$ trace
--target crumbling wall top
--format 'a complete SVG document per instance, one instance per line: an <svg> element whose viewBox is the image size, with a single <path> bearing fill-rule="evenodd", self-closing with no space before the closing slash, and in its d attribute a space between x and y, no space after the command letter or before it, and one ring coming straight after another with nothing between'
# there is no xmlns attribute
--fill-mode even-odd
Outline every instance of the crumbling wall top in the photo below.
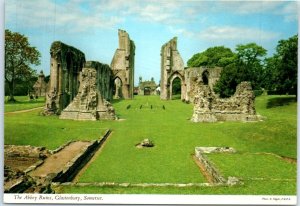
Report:
<svg viewBox="0 0 300 206"><path fill-rule="evenodd" d="M177 37L173 37L173 38L162 46L162 50L166 48L166 47L170 47L171 50L177 50Z"/></svg>
<svg viewBox="0 0 300 206"><path fill-rule="evenodd" d="M108 67L109 69L109 65L100 63L101 62L95 61L87 61L86 63L85 61L84 68L95 68L97 70L103 67L104 65L104 67Z"/></svg>
<svg viewBox="0 0 300 206"><path fill-rule="evenodd" d="M59 53L62 56L66 56L68 52L69 53L73 53L72 54L76 59L80 59L81 61L85 62L85 54L83 52L76 48L63 43L64 42L58 41L54 41L51 46L50 51L51 56L54 57L56 57Z"/></svg>

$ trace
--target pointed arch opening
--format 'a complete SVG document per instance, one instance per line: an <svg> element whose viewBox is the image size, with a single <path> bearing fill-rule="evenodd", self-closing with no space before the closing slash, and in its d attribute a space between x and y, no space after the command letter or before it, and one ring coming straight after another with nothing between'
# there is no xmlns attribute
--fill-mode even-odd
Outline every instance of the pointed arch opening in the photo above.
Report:
<svg viewBox="0 0 300 206"><path fill-rule="evenodd" d="M114 82L113 91L113 97L114 99L118 99L123 98L122 91L122 86L123 84L121 78L117 77L116 77L113 82Z"/></svg>
<svg viewBox="0 0 300 206"><path fill-rule="evenodd" d="M209 85L209 73L207 70L203 72L202 75L202 80L204 85Z"/></svg>

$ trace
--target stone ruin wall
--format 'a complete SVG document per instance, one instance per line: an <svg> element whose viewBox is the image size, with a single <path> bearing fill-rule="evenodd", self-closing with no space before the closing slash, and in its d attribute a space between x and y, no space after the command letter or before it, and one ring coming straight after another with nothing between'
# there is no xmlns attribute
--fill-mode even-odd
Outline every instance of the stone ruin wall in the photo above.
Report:
<svg viewBox="0 0 300 206"><path fill-rule="evenodd" d="M149 94L147 95L157 95L157 91L156 90L158 86L157 85L154 80L155 79L151 79L149 82L148 80L144 81L143 82L142 77L140 77L139 80L138 91L138 95L145 95L145 90L147 87Z"/></svg>
<svg viewBox="0 0 300 206"><path fill-rule="evenodd" d="M184 81L182 78L184 71L184 63L177 48L177 37L175 37L161 47L161 73L160 90L161 88L160 94L160 98L163 100L169 100L172 95L170 90L170 86L172 82L172 78L176 71L176 76L180 76L183 88L184 86ZM184 94L186 89L182 88L183 92L181 93Z"/></svg>
<svg viewBox="0 0 300 206"><path fill-rule="evenodd" d="M160 87L161 91L160 96L162 100L168 100L172 98L172 88L173 80L178 77L181 81L181 100L188 102L193 102L194 96L197 88L194 88L195 82L199 78L203 78L203 75L206 71L208 80L208 84L212 90L212 88L219 78L222 70L222 68L218 67L209 68L205 67L190 67L184 68L184 63L177 49L177 38L175 37L161 47L161 78Z"/></svg>
<svg viewBox="0 0 300 206"><path fill-rule="evenodd" d="M193 102L197 89L196 82L199 79L201 79L203 83L203 75L206 74L207 74L208 81L208 85L212 91L214 86L220 77L220 76L222 69L221 67L215 67L211 68L207 67L187 67L189 68L185 68L185 78L186 90L185 101L188 102Z"/></svg>
<svg viewBox="0 0 300 206"><path fill-rule="evenodd" d="M50 56L51 54L50 63L50 83L49 90L46 96L46 105L44 113L47 114L59 114L72 100L76 96L78 92L79 84L79 74L82 69L85 62L85 57L84 53L74 47L70 46L58 41L52 43L50 50Z"/></svg>
<svg viewBox="0 0 300 206"><path fill-rule="evenodd" d="M39 75L37 80L33 86L34 91L34 95L35 97L39 97L46 96L48 88L48 85L45 80L45 76L42 70Z"/></svg>
<svg viewBox="0 0 300 206"><path fill-rule="evenodd" d="M111 98L111 85L110 81L111 77L111 71L109 67L98 62L92 61L88 61L85 65L80 75L80 85L79 90L77 95L74 99L63 111L60 116L60 119L88 120L108 119L112 120L116 119L114 108L113 109L112 105L106 100Z"/></svg>
<svg viewBox="0 0 300 206"><path fill-rule="evenodd" d="M260 120L260 116L256 114L254 102L255 98L250 82L242 82L237 86L235 94L229 98L219 98L208 85L204 85L201 80L198 80L197 92L194 98L194 111L193 115L191 119L194 122L205 122L228 121L256 121Z"/></svg>
<svg viewBox="0 0 300 206"><path fill-rule="evenodd" d="M4 193L53 193L49 182L43 182L38 179L32 177L29 172L35 169L43 163L45 159L51 155L50 151L43 147L24 146L18 145L4 145Z"/></svg>
<svg viewBox="0 0 300 206"><path fill-rule="evenodd" d="M134 64L135 48L135 44L130 38L127 32L123 30L119 30L118 32L119 42L119 47L116 51L113 57L111 64L111 68L113 72L114 77L113 80L117 78L121 81L119 98L132 99L134 95ZM118 91L119 88L114 89Z"/></svg>

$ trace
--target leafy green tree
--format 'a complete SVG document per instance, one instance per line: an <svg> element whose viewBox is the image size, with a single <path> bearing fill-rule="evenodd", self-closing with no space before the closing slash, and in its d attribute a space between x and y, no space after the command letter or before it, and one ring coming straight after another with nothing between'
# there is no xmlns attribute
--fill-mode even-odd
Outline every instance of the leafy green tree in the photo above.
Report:
<svg viewBox="0 0 300 206"><path fill-rule="evenodd" d="M34 65L40 65L40 54L38 50L34 47L30 46L29 42L27 37L17 32L13 32L9 30L5 30L5 81L8 86L9 94L9 101L15 101L14 96L15 88L17 80L21 80L25 82L29 79L35 74L34 70L29 66Z"/></svg>
<svg viewBox="0 0 300 206"><path fill-rule="evenodd" d="M245 81L251 81L253 89L260 89L263 81L263 61L266 54L267 50L260 46L255 43L250 43L243 45L237 45L236 50L236 57L233 63L229 64L224 67L219 80L216 84L214 90L215 92L220 94L221 97L228 97L234 94L236 87L240 82Z"/></svg>
<svg viewBox="0 0 300 206"><path fill-rule="evenodd" d="M210 48L209 48L203 52L195 54L191 59L189 59L187 63L188 67L198 67L203 66L214 67L216 66L223 67L233 62L235 58L234 54L230 49L223 46L218 46Z"/></svg>
<svg viewBox="0 0 300 206"><path fill-rule="evenodd" d="M286 40L280 40L276 48L276 52L272 58L268 63L268 74L274 81L268 84L268 89L273 89L280 93L285 94L283 93L297 94L297 76L298 60L297 62L298 54L298 35L295 35Z"/></svg>

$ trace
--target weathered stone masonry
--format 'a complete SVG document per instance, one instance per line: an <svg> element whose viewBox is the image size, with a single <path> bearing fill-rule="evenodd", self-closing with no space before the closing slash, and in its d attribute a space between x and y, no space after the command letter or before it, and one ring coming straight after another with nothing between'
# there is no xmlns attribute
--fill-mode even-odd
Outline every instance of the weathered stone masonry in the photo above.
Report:
<svg viewBox="0 0 300 206"><path fill-rule="evenodd" d="M114 111L109 101L111 101L114 94L121 98L129 99L133 98L134 84L134 64L135 46L133 42L126 31L119 30L119 47L116 51L111 64L111 68L107 65L92 61L86 62L84 53L73 47L58 41L52 43L50 50L51 59L50 60L51 64L49 89L46 98L46 104L44 114L48 115L55 114L60 114L64 109L64 113L60 118L68 118L75 115L77 119L87 119L80 115L84 112L91 115L92 119L99 119L99 115L106 119L114 119ZM93 81L85 80L81 82L84 85L80 85L80 77L84 77L87 76L92 76ZM114 89L116 79L120 88ZM85 67L85 71L82 75L81 71ZM80 89L81 97L77 96ZM72 102L76 95L76 101ZM114 90L119 92L113 94ZM88 88L92 90L85 90ZM88 98L94 98L93 100Z"/></svg>
<svg viewBox="0 0 300 206"><path fill-rule="evenodd" d="M185 98L184 93L185 95L184 73L184 63L177 49L177 37L175 37L161 47L161 78L160 87L161 91L160 96L161 99L166 100L171 99L172 95L172 84L173 80L177 77L180 78L182 86L181 99Z"/></svg>
<svg viewBox="0 0 300 206"><path fill-rule="evenodd" d="M228 98L220 98L212 91L208 85L204 85L202 81L199 79L196 94L194 98L194 112L191 120L194 122L205 122L228 121L255 121L260 120L260 116L256 114L254 103L255 96L252 90L250 82L242 82L238 85L235 93L232 97Z"/></svg>
<svg viewBox="0 0 300 206"><path fill-rule="evenodd" d="M201 79L204 84L208 85L209 88L212 89L219 78L222 70L222 68L218 67L211 68L203 67L191 67L185 69L185 78L186 90L185 101L188 102L193 102L197 89L197 87L196 80Z"/></svg>
<svg viewBox="0 0 300 206"><path fill-rule="evenodd" d="M50 51L51 58L50 61L51 70L50 68L50 84L49 91L46 97L46 103L45 114L59 114L72 100L76 95L78 91L79 85L79 74L82 69L85 62L85 57L84 53L79 50L75 48L58 41L52 43Z"/></svg>
<svg viewBox="0 0 300 206"><path fill-rule="evenodd" d="M135 48L135 44L130 38L127 32L123 30L119 30L118 32L119 42L119 47L116 51L112 60L111 64L111 68L113 72L113 82L117 81L117 85L115 86L118 88L115 88L116 92L120 91L116 97L117 98L119 98L132 99L134 94L134 64Z"/></svg>
<svg viewBox="0 0 300 206"><path fill-rule="evenodd" d="M184 64L179 52L177 49L177 38L175 37L161 47L161 75L160 90L161 88L160 98L163 100L167 100L172 99L172 93L173 81L175 78L179 78L181 82L181 99L188 102L192 102L193 100L196 88L194 88L194 83L199 77L212 89L217 80L219 79L222 68L218 67L211 68L201 67L190 67L184 68Z"/></svg>
<svg viewBox="0 0 300 206"><path fill-rule="evenodd" d="M35 98L36 97L46 96L47 90L47 86L48 86L46 82L45 81L45 74L44 76L43 71L41 71L38 77L38 79L33 86Z"/></svg>
<svg viewBox="0 0 300 206"><path fill-rule="evenodd" d="M256 115L254 104L255 97L249 82L243 82L237 86L236 93L230 98L226 98L224 99L220 98L214 93L213 88L215 84L218 80L223 69L219 67L210 68L204 67L190 67L184 68L183 61L177 49L177 38L175 37L161 47L161 81L160 85L161 89L161 99L165 100L172 99L172 86L174 78L179 78L181 82L181 100L194 103L194 113L191 120L195 122L205 122L228 121L256 121L260 119L260 115Z"/></svg>
<svg viewBox="0 0 300 206"><path fill-rule="evenodd" d="M111 75L111 71L109 67L98 62L89 61L91 62L87 62L81 73L80 78L80 86L79 91L77 95L74 99L63 111L60 116L61 119L89 120L110 119L112 120L116 118L114 110L112 106L104 97L108 98L111 97L110 79Z"/></svg>

